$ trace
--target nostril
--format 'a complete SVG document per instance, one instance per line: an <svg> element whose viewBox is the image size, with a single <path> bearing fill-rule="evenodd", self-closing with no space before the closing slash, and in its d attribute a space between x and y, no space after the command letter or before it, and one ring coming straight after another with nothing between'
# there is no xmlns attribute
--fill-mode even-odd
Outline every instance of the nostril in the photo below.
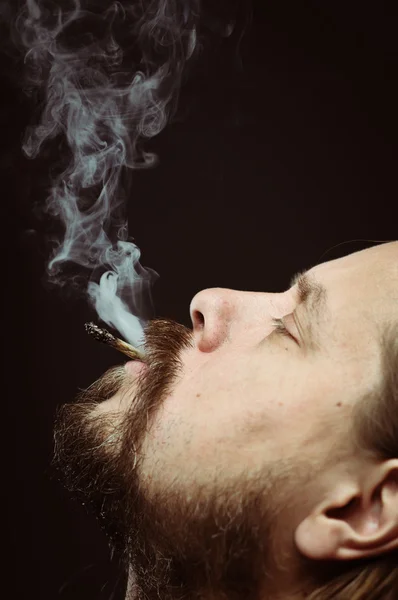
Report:
<svg viewBox="0 0 398 600"><path fill-rule="evenodd" d="M205 324L205 320L204 315L199 311L194 309L193 314L193 324L195 329L203 329Z"/></svg>

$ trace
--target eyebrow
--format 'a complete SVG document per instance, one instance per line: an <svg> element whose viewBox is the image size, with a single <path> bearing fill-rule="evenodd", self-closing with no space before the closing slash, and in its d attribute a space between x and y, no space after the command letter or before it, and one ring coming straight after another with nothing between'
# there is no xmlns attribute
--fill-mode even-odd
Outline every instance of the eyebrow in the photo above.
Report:
<svg viewBox="0 0 398 600"><path fill-rule="evenodd" d="M324 320L328 311L327 300L327 290L325 286L315 278L314 274L309 274L308 271L298 271L290 281L290 287L297 285L299 305L305 309L305 317L306 325L305 329L302 333L312 350L319 349L320 343L319 327L322 320Z"/></svg>

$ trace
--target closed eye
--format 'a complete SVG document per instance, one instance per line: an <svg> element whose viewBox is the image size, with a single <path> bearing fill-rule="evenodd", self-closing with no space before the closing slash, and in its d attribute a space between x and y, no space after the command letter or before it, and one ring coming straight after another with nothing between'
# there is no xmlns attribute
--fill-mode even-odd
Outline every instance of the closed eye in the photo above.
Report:
<svg viewBox="0 0 398 600"><path fill-rule="evenodd" d="M285 324L282 319L276 318L272 318L271 320L273 325L275 329L274 330L277 334L285 336L290 338L297 343L297 340L286 327Z"/></svg>

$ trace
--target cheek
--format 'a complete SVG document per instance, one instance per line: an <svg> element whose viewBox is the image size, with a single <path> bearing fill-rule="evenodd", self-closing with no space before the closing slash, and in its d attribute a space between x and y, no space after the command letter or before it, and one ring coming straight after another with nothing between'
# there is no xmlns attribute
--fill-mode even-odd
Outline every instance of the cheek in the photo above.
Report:
<svg viewBox="0 0 398 600"><path fill-rule="evenodd" d="M274 395L274 390L263 379L259 378L253 360L249 365L247 361L235 361L231 359L226 362L220 360L193 367L187 366L183 377L177 384L172 393L164 402L151 432L149 443L153 452L164 466L166 462L171 467L177 463L181 469L191 471L193 465L209 468L223 465L230 470L235 465L248 464L252 456L253 464L258 463L259 457L267 455L266 447L271 445L276 423L281 423L281 409Z"/></svg>

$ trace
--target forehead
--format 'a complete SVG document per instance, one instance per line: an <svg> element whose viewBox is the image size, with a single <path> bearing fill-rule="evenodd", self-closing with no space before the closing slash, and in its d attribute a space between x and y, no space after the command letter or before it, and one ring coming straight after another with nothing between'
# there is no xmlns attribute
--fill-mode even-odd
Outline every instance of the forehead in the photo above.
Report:
<svg viewBox="0 0 398 600"><path fill-rule="evenodd" d="M311 269L311 272L322 274L333 274L355 278L357 283L361 280L365 281L367 285L391 286L397 290L398 284L398 241L394 241L376 246L350 254L341 258L325 262Z"/></svg>
<svg viewBox="0 0 398 600"><path fill-rule="evenodd" d="M355 261L359 264L370 264L382 266L388 266L392 267L397 265L398 255L398 241L391 242L380 244L361 251L355 252L349 255L345 258Z"/></svg>
<svg viewBox="0 0 398 600"><path fill-rule="evenodd" d="M333 309L343 309L345 314L350 317L365 316L376 325L398 320L398 242L389 242L350 254L344 257L323 263L311 269L312 273L324 283L328 290Z"/></svg>

